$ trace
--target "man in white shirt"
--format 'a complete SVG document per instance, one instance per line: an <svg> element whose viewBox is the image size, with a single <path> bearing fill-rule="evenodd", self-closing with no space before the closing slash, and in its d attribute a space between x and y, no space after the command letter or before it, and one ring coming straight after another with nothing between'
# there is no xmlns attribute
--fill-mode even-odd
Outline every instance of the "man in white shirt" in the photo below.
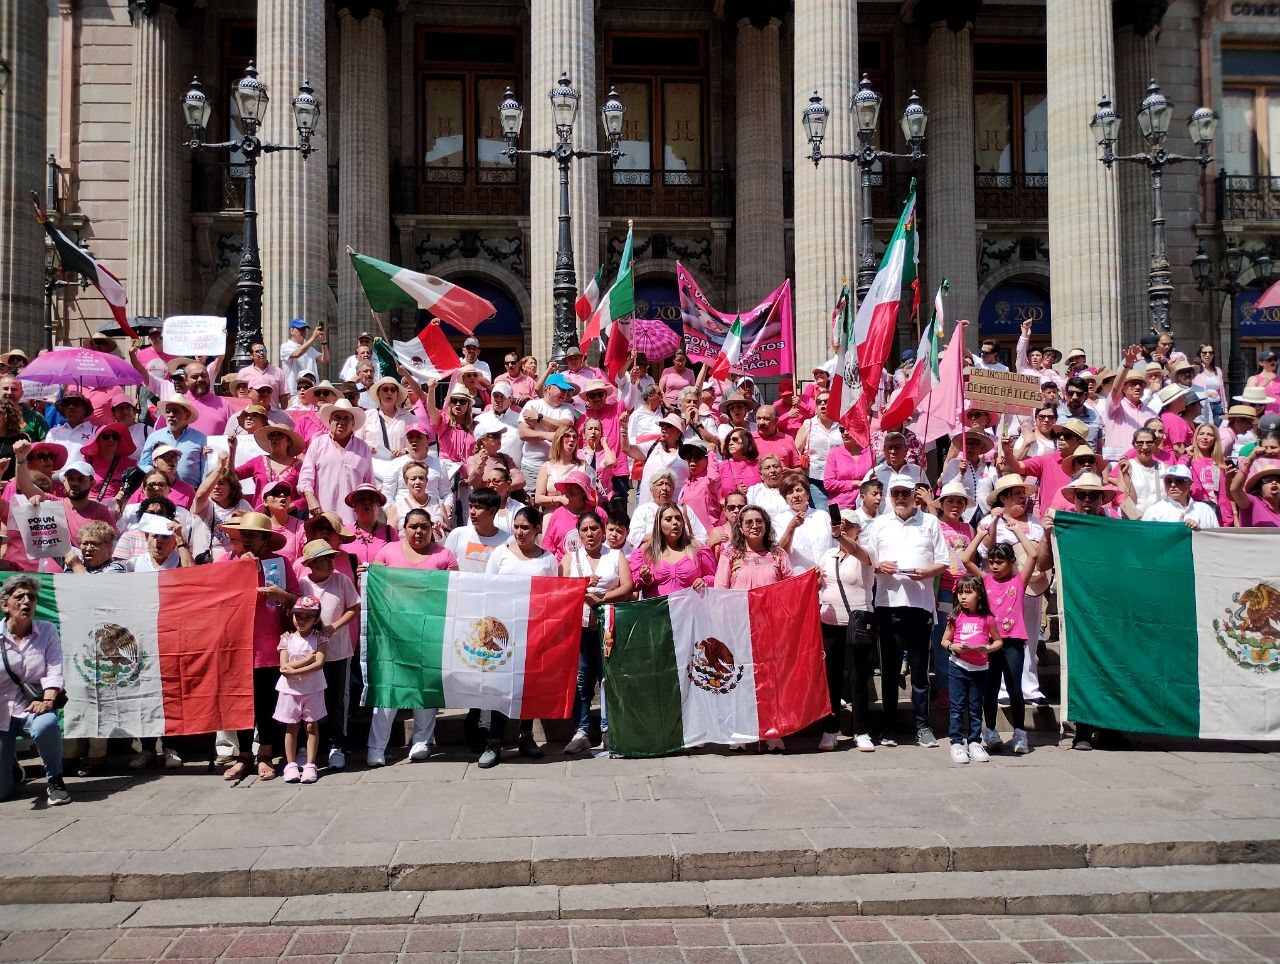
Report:
<svg viewBox="0 0 1280 964"><path fill-rule="evenodd" d="M357 337L357 344L355 352L346 358L340 370L339 381L351 381L355 379L358 364L362 361L372 360L373 342L373 335L366 331L361 331Z"/></svg>
<svg viewBox="0 0 1280 964"><path fill-rule="evenodd" d="M974 367L996 372L1009 372L1008 367L999 361L998 348L997 343L990 339L984 339L980 346L980 350L978 354L970 356Z"/></svg>
<svg viewBox="0 0 1280 964"><path fill-rule="evenodd" d="M280 347L280 367L285 376L287 393L293 394L297 392L297 379L302 372L318 372L317 362L329 363L329 350L323 325L319 325L313 333L308 325L302 318L293 318L289 324L288 338Z"/></svg>
<svg viewBox="0 0 1280 964"><path fill-rule="evenodd" d="M511 407L512 386L506 382L500 381L494 384L492 391L491 414L512 430L503 433L499 451L509 456L517 467L522 464L524 444L519 435L519 413Z"/></svg>
<svg viewBox="0 0 1280 964"><path fill-rule="evenodd" d="M480 344L476 338L472 336L465 339L463 343L463 353L460 359L462 365L471 365L479 371L482 377L481 386L487 390L491 387L492 380L491 370L489 364L479 358Z"/></svg>
<svg viewBox="0 0 1280 964"><path fill-rule="evenodd" d="M1192 475L1190 467L1182 462L1163 466L1160 473L1165 493L1165 497L1147 508L1141 518L1145 521L1180 522L1193 530L1218 528L1220 524L1214 510L1208 503L1191 500Z"/></svg>
<svg viewBox="0 0 1280 964"><path fill-rule="evenodd" d="M929 664L932 620L936 605L932 580L948 566L948 551L938 518L919 510L915 495L916 478L905 474L893 474L886 483L890 511L881 513L862 535L861 543L876 562L876 616L880 634L882 703L884 710L880 743L884 746L897 746L895 731L902 656L905 651L909 666L916 740L919 746L932 747L938 744L928 724L929 698Z"/></svg>
<svg viewBox="0 0 1280 964"><path fill-rule="evenodd" d="M445 545L457 558L459 571L465 572L485 573L489 557L495 548L508 542L511 537L510 532L497 526L495 520L502 501L501 496L494 489L480 488L472 492L468 507L470 523L451 530L445 540Z"/></svg>

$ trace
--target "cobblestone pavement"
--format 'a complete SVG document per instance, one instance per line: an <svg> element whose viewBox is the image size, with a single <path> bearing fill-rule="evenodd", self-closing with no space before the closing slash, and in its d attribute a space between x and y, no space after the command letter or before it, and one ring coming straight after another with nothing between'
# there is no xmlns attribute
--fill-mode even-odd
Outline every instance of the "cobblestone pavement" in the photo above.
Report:
<svg viewBox="0 0 1280 964"><path fill-rule="evenodd" d="M0 961L269 960L300 962L549 962L658 964L664 962L877 962L1259 961L1280 959L1280 913L1247 914L1003 917L756 919L748 920L424 925L374 926L32 931L9 934L0 943Z"/></svg>

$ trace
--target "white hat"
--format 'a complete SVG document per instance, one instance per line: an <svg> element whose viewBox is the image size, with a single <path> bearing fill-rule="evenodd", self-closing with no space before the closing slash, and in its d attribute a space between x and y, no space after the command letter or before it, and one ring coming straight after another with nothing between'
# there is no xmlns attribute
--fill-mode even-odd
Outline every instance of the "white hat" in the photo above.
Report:
<svg viewBox="0 0 1280 964"><path fill-rule="evenodd" d="M843 509L840 513L841 520L845 523L861 527L862 523L862 519L857 510L851 509Z"/></svg>
<svg viewBox="0 0 1280 964"><path fill-rule="evenodd" d="M963 483L957 479L944 485L939 492L935 504L940 506L943 499L950 497L959 497L965 500L967 508L972 508L976 505L976 501L967 491Z"/></svg>
<svg viewBox="0 0 1280 964"><path fill-rule="evenodd" d="M66 474L70 472L75 472L87 478L91 479L95 479L95 473L91 465L87 461L79 460L64 466L59 472L55 473L57 477L65 479Z"/></svg>
<svg viewBox="0 0 1280 964"><path fill-rule="evenodd" d="M504 433L511 427L504 422L491 412L486 411L481 413L476 419L473 429L473 436L477 439L486 435Z"/></svg>
<svg viewBox="0 0 1280 964"><path fill-rule="evenodd" d="M1170 405L1180 400L1185 401L1189 393L1185 387L1175 384L1166 386L1156 393L1156 397L1161 411L1168 409Z"/></svg>
<svg viewBox="0 0 1280 964"><path fill-rule="evenodd" d="M162 516L152 513L143 513L140 517L136 529L146 534L163 535L174 535L171 521Z"/></svg>
<svg viewBox="0 0 1280 964"><path fill-rule="evenodd" d="M903 488L914 491L917 483L911 476L903 473L896 473L891 475L885 487L886 491L890 492L898 488Z"/></svg>
<svg viewBox="0 0 1280 964"><path fill-rule="evenodd" d="M1165 464L1159 472L1161 479L1176 478L1191 481L1192 477L1191 469L1188 465L1181 463Z"/></svg>
<svg viewBox="0 0 1280 964"><path fill-rule="evenodd" d="M512 396L512 388L508 382L504 381L496 381L490 390L492 395L496 395L500 394L508 398Z"/></svg>

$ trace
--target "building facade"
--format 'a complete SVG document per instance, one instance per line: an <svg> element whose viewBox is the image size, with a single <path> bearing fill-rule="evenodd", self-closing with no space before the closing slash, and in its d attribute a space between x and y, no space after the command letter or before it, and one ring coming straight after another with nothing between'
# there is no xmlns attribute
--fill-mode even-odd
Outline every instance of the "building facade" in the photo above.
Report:
<svg viewBox="0 0 1280 964"><path fill-rule="evenodd" d="M582 96L574 143L587 149L604 146L598 108L613 87L627 108L620 159L575 162L571 203L576 271L582 285L602 262L614 273L628 222L634 223L638 313L679 324L674 263L682 262L719 306L750 308L788 275L795 281L799 372L829 356L829 312L842 279L856 277L861 206L857 166L833 160L810 164L800 113L816 90L831 110L824 151L854 149L857 127L847 107L863 73L883 96L876 144L901 153L900 113L914 89L930 112L923 163L887 160L873 176L871 209L878 245L888 237L913 173L919 180L924 302L943 275L952 281L948 312L1011 349L1022 320L1032 318L1035 340L1109 361L1147 329L1152 205L1149 174L1137 164L1104 169L1088 125L1099 99L1110 96L1123 119L1117 153L1141 149L1134 113L1153 76L1176 106L1169 149L1194 154L1181 120L1203 102L1221 115L1214 164L1171 167L1163 183L1174 291L1171 327L1185 349L1202 338L1225 347L1232 314L1240 322L1247 358L1280 342L1280 319L1251 308L1260 288L1250 266L1238 278L1240 293L1199 292L1190 265L1200 245L1215 262L1230 246L1280 256L1280 6L1230 0L469 0L0 0L0 52L12 75L0 101L0 299L5 345L41 346L47 258L29 192L43 193L59 221L125 282L134 315L228 314L232 321L244 197L243 167L231 156L188 150L180 98L198 74L213 106L209 140L233 135L231 89L252 60L271 94L262 136L293 144L289 98L307 80L323 104L317 151L307 160L287 151L263 158L257 179L266 338L274 347L292 316L328 322L338 360L372 321L344 246L452 280L491 299L499 312L479 330L487 355L510 350L548 356L559 192L553 162L504 156L497 106L509 86L527 108L521 147L546 148L554 138L547 92L565 70ZM104 302L72 284L52 286L53 322L58 339L75 338L110 318ZM914 345L916 328L904 311L898 339ZM407 334L416 318L387 319Z"/></svg>

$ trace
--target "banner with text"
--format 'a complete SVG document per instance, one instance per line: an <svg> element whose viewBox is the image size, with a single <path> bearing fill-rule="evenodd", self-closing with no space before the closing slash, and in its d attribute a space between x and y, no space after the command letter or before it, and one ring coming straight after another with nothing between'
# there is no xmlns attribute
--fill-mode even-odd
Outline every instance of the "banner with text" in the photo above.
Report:
<svg viewBox="0 0 1280 964"><path fill-rule="evenodd" d="M45 499L36 504L15 501L11 506L13 527L19 530L27 556L32 559L61 558L71 549L71 543L65 508L60 501Z"/></svg>
<svg viewBox="0 0 1280 964"><path fill-rule="evenodd" d="M760 304L745 312L723 312L713 308L690 273L677 261L676 269L686 354L691 362L712 362L720 353L725 338L737 318L742 322L742 352L740 362L733 370L735 374L750 374L755 377L788 374L794 371L793 334L793 305L790 279L786 280Z"/></svg>
<svg viewBox="0 0 1280 964"><path fill-rule="evenodd" d="M1008 372L1001 372L972 368L967 372L964 394L969 407L987 412L1029 415L1042 403L1039 378Z"/></svg>
<svg viewBox="0 0 1280 964"><path fill-rule="evenodd" d="M224 316L187 315L166 317L163 327L164 347L167 354L195 357L220 355L226 351L226 320Z"/></svg>

